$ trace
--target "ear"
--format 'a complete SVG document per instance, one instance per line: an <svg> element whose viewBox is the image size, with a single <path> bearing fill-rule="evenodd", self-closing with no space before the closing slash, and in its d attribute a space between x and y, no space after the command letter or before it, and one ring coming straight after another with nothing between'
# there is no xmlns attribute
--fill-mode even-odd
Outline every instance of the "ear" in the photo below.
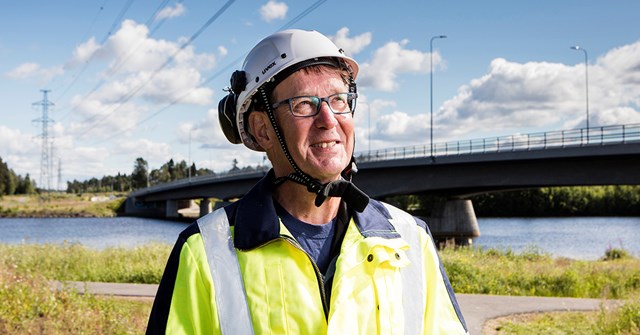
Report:
<svg viewBox="0 0 640 335"><path fill-rule="evenodd" d="M248 120L250 132L256 141L263 149L268 150L273 147L277 140L271 126L267 116L265 112L256 111L249 114Z"/></svg>

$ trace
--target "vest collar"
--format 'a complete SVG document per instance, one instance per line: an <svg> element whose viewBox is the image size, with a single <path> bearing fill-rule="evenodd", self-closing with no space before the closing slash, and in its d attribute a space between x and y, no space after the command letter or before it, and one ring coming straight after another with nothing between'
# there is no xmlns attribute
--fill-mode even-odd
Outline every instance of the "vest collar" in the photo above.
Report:
<svg viewBox="0 0 640 335"><path fill-rule="evenodd" d="M252 189L239 200L225 209L230 216L230 220L234 225L234 244L236 248L248 250L280 237L280 223L273 204L274 180L274 173L272 168ZM391 217L387 209L379 202L372 199L362 213L352 212L355 223L361 234L365 237L399 238L400 236L389 221Z"/></svg>

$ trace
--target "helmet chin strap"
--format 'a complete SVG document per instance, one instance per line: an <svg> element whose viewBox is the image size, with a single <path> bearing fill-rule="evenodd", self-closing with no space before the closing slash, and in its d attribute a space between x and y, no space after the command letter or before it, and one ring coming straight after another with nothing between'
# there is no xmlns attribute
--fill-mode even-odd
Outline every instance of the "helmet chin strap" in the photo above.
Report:
<svg viewBox="0 0 640 335"><path fill-rule="evenodd" d="M275 119L275 114L264 87L260 87L258 91L264 105L271 124L281 147L287 159L294 171L286 176L279 177L275 179L274 184L277 186L289 180L302 185L306 187L309 192L316 194L315 205L319 208L328 197L341 197L350 207L359 212L363 212L369 201L369 197L351 182L352 176L357 172L357 168L355 164L355 159L352 152L351 160L348 166L342 171L340 179L323 184L321 181L308 175L300 169L293 159L289 151L282 133Z"/></svg>

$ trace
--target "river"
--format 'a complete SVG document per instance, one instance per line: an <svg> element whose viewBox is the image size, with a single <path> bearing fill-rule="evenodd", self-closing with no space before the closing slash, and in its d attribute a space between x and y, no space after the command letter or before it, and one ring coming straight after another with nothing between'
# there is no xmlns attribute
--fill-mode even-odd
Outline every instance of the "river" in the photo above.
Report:
<svg viewBox="0 0 640 335"><path fill-rule="evenodd" d="M640 217L574 217L570 218L478 218L481 236L474 240L475 245L487 248L510 249L517 252L534 248L550 254L555 257L566 257L576 259L594 260L603 256L607 248L624 248L635 256L640 256ZM181 230L187 226L185 223L141 218L119 217L115 218L0 218L0 243L10 244L31 243L79 243L88 247L99 249L110 247L133 247L152 242L173 244Z"/></svg>

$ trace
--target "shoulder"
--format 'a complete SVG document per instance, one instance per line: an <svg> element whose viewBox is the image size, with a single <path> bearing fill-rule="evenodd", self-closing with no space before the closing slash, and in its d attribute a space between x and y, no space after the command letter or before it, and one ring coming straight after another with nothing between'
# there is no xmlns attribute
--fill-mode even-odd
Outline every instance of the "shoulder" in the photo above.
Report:
<svg viewBox="0 0 640 335"><path fill-rule="evenodd" d="M388 217L394 219L394 222L410 225L408 226L416 226L424 230L430 234L429 229L425 221L405 211L390 204L381 201L373 200L372 201L371 205L376 207L380 211L386 212Z"/></svg>

